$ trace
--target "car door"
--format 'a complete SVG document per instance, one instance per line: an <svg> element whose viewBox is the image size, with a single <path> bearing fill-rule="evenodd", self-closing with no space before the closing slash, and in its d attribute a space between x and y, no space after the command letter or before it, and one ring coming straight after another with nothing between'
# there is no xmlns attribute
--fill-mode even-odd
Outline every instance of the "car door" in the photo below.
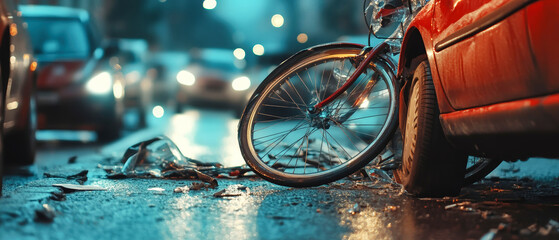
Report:
<svg viewBox="0 0 559 240"><path fill-rule="evenodd" d="M532 0L486 0L482 1L462 0L436 0L433 22L433 41L435 45L435 56L441 83L450 103L454 109L464 109L524 98L534 95L541 91L541 87L532 79L537 79L537 73L534 61L531 54L530 44L525 21L525 12L522 8Z"/></svg>

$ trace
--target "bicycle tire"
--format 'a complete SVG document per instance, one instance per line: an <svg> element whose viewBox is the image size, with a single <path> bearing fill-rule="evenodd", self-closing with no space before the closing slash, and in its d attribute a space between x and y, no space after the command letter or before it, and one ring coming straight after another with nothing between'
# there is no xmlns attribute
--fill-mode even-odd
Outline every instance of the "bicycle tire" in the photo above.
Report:
<svg viewBox="0 0 559 240"><path fill-rule="evenodd" d="M493 158L485 158L481 157L469 156L468 163L464 179L464 186L470 185L480 180L486 176L499 166L502 160Z"/></svg>
<svg viewBox="0 0 559 240"><path fill-rule="evenodd" d="M339 43L319 46L304 50L293 56L278 66L259 86L249 101L240 119L238 136L241 152L248 166L264 179L276 184L293 187L308 187L322 185L345 177L363 167L382 151L392 136L397 126L398 89L393 71L382 58L375 58L367 69L345 93L327 106L317 115L312 115L307 109L327 97L343 84L355 69L355 62L364 45ZM366 98L356 97L365 91L364 87L371 81L377 81ZM351 109L350 105L360 105L358 110L346 116ZM348 117L342 122L337 122L341 116ZM377 79L371 77L376 73Z"/></svg>

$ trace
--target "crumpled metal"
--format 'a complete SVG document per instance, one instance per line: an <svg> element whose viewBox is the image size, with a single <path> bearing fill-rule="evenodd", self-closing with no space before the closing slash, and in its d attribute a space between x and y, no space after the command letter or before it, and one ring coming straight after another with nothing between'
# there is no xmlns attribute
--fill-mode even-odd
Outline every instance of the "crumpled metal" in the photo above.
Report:
<svg viewBox="0 0 559 240"><path fill-rule="evenodd" d="M179 179L197 179L209 183L213 186L217 186L217 180L213 177L219 177L220 175L241 176L251 170L245 166L225 168L219 163L207 163L184 156L174 142L166 136L159 136L148 140L140 142L129 147L123 155L120 161L122 165L112 166L102 166L108 174L107 177L111 179L138 178L156 178Z"/></svg>

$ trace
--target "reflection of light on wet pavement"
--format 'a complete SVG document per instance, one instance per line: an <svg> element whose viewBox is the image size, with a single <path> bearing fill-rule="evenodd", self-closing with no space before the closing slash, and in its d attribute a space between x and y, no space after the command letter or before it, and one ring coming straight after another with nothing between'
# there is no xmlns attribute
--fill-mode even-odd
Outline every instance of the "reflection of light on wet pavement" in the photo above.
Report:
<svg viewBox="0 0 559 240"><path fill-rule="evenodd" d="M169 214L164 216L171 216L171 218L166 218L165 223L166 221L165 227L166 225L169 229L170 236L163 237L169 239L188 239L189 235L195 233L204 228L203 221L197 221L195 217L196 213L190 209L199 205L203 205L203 199L199 197L193 197L185 194L177 198L173 198L169 200L169 205L172 206L173 214Z"/></svg>
<svg viewBox="0 0 559 240"><path fill-rule="evenodd" d="M172 207L162 213L170 236L164 236L163 239L216 239L216 237L223 239L256 239L258 234L256 217L258 213L258 207L262 198L249 195L244 195L236 197L231 197L227 199L209 197L205 197L204 192L192 191L179 197L174 193L172 198L167 201L167 205Z"/></svg>
<svg viewBox="0 0 559 240"><path fill-rule="evenodd" d="M201 156L209 154L211 151L208 147L194 141L195 133L195 129L198 128L199 120L200 116L199 112L195 111L189 111L182 114L178 114L172 117L170 124L165 133L170 139L174 141L184 155L191 158L198 159L202 160Z"/></svg>
<svg viewBox="0 0 559 240"><path fill-rule="evenodd" d="M340 225L349 226L353 230L343 236L343 239L391 239L392 234L391 227L390 223L385 220L385 213L381 210L370 207L368 208L364 208L358 213L354 214L346 213L341 217L340 221ZM352 208L349 205L348 208Z"/></svg>
<svg viewBox="0 0 559 240"><path fill-rule="evenodd" d="M171 118L170 125L166 128L165 133L170 139L174 141L184 155L188 157L208 162L220 162L226 167L243 165L244 161L240 153L237 137L237 128L238 120L232 118L230 112L189 110L183 113L175 115Z"/></svg>
<svg viewBox="0 0 559 240"><path fill-rule="evenodd" d="M229 119L228 124L227 122L228 127L226 135L223 138L223 150L222 154L223 158L223 165L227 167L232 166L238 166L246 164L244 160L241 155L240 148L238 142L238 130L237 132L238 124L238 119Z"/></svg>

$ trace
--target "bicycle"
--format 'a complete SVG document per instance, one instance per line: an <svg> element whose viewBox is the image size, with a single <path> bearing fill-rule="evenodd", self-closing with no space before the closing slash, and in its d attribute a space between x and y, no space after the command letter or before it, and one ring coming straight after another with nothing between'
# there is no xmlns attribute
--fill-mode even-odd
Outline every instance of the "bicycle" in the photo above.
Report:
<svg viewBox="0 0 559 240"><path fill-rule="evenodd" d="M272 71L253 93L240 119L238 133L241 152L248 166L262 178L276 184L293 187L304 187L317 186L341 179L364 167L382 151L391 139L398 126L399 85L395 75L396 67L390 56L397 54L405 25L425 3L414 3L408 0L407 5L386 7L384 1L372 0L364 0L364 16L369 29L369 46L350 43L333 43L316 46L301 51L289 58ZM377 36L383 32L388 36L385 41L375 48L370 47L371 34Z"/></svg>

